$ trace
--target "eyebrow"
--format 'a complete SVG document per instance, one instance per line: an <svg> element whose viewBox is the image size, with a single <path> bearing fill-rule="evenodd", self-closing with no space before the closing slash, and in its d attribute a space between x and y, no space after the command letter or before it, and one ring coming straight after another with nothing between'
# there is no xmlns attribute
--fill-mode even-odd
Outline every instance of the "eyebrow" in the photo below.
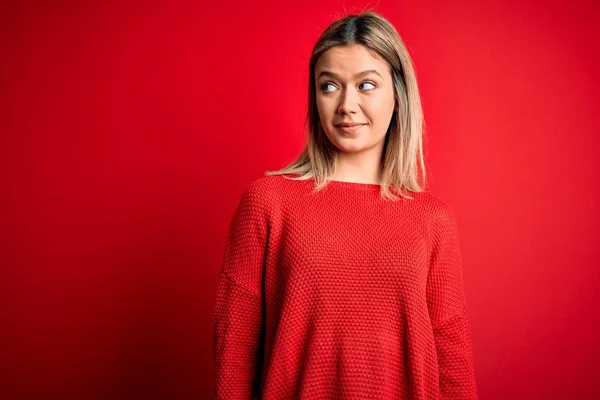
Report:
<svg viewBox="0 0 600 400"><path fill-rule="evenodd" d="M368 70L360 72L354 75L354 78L358 78L369 74L374 73L376 74L383 79L383 78L380 73L373 69L369 70ZM335 74L334 72L325 70L321 72L317 78L318 79L322 77L323 76L328 76L339 79L339 75Z"/></svg>

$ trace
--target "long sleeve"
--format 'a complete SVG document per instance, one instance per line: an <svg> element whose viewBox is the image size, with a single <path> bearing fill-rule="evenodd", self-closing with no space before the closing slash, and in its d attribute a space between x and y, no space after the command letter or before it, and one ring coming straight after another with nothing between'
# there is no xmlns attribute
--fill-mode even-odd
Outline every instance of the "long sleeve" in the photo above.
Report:
<svg viewBox="0 0 600 400"><path fill-rule="evenodd" d="M268 224L265 199L253 184L243 194L231 221L226 240L224 255L214 312L213 327L213 356L215 375L214 399L250 399L259 398L259 387L263 348L264 318L261 284L263 267L268 237Z"/></svg>
<svg viewBox="0 0 600 400"><path fill-rule="evenodd" d="M445 204L435 216L432 225L432 248L430 269L427 284L427 298L430 317L433 325L439 368L439 381L441 398L457 400L462 399L477 399L477 388L466 299L464 289L462 262L456 219L453 212L449 206Z"/></svg>

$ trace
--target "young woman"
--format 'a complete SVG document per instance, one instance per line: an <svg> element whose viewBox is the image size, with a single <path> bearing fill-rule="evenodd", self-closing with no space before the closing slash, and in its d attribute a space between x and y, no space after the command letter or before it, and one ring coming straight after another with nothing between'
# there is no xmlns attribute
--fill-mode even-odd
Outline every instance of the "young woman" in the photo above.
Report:
<svg viewBox="0 0 600 400"><path fill-rule="evenodd" d="M308 143L299 158L289 166L252 182L244 192L229 227L214 314L214 363L216 375L216 399L477 399L477 390L456 220L452 210L444 201L423 189L426 175L423 159L423 120L419 92L410 55L394 27L379 14L371 11L338 19L324 31L314 48L309 66Z"/></svg>

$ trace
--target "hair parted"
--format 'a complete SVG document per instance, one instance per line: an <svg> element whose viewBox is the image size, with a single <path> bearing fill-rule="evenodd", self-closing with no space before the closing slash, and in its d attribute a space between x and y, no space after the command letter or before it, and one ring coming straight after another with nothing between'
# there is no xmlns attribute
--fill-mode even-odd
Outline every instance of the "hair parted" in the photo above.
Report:
<svg viewBox="0 0 600 400"><path fill-rule="evenodd" d="M308 109L306 121L308 125L308 141L298 158L283 169L265 172L266 176L296 174L301 176L286 179L300 180L315 179L315 191L319 191L327 185L328 179L335 171L336 159L336 150L327 137L320 122L316 101L315 66L320 56L331 47L357 44L361 44L388 63L391 71L396 105L385 139L382 158L381 195L384 199L396 200L399 198L391 191L396 191L401 197L411 199L410 195L402 193L403 190L418 192L425 192L426 180L426 171L423 147L425 138L422 106L413 62L403 41L391 23L381 15L373 11L364 11L358 14L348 15L336 20L326 28L317 41L312 51L309 64L309 76Z"/></svg>

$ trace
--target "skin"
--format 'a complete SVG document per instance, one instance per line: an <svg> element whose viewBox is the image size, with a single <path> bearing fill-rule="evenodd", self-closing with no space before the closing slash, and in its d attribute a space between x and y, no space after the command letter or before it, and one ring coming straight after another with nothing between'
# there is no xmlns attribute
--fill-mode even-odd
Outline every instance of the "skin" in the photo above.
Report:
<svg viewBox="0 0 600 400"><path fill-rule="evenodd" d="M319 58L315 67L316 101L321 123L326 135L338 152L336 171L330 180L379 184L381 180L381 170L380 165L386 133L392 118L395 106L394 90L391 73L386 62L377 55L372 53L364 45L355 44L344 46L336 46L329 49ZM361 122L366 124L354 133L346 133L333 125L343 122ZM374 70L378 72L361 76L355 75L366 70ZM320 74L325 71L333 72L335 76Z"/></svg>

